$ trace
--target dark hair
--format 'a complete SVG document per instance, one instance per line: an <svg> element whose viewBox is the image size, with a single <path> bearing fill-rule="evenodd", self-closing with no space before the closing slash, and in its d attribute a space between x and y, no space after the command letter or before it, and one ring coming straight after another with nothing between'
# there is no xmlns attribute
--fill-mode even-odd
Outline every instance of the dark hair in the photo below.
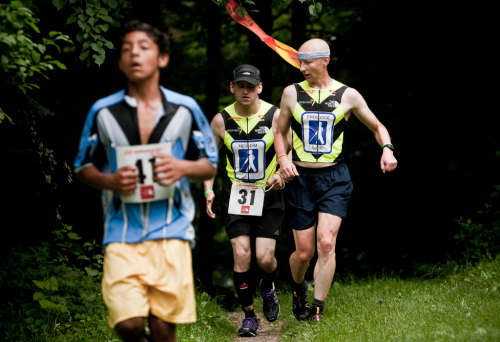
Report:
<svg viewBox="0 0 500 342"><path fill-rule="evenodd" d="M138 20L132 20L125 23L122 27L121 32L119 38L119 50L123 44L123 39L125 35L132 32L139 31L145 32L148 36L150 38L155 42L159 49L159 54L166 54L170 53L170 49L169 38L167 34L147 23L144 23Z"/></svg>

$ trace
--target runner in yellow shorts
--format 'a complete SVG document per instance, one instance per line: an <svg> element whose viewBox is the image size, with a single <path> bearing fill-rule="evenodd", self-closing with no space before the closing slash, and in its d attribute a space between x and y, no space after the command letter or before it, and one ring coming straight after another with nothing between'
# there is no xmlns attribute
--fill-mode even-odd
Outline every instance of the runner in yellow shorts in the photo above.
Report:
<svg viewBox="0 0 500 342"><path fill-rule="evenodd" d="M102 285L103 297L109 312L109 323L116 331L122 340L143 342L146 337L154 341L176 341L176 324L196 322L196 316L190 243L194 238L194 230L191 223L195 213L188 180L202 181L215 175L218 156L214 137L203 113L194 99L159 86L160 68L166 67L169 60L168 37L157 29L137 20L124 24L119 46L120 52L119 66L127 79L127 88L98 101L93 105L87 117L80 142L80 148L74 164L76 176L85 183L102 191L104 219L104 271ZM148 321L150 335L145 328L145 319Z"/></svg>

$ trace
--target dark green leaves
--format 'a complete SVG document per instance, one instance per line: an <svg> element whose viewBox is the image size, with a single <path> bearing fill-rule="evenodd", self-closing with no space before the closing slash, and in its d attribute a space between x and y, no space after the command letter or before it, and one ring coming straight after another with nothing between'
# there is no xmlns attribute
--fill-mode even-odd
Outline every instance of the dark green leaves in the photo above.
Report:
<svg viewBox="0 0 500 342"><path fill-rule="evenodd" d="M4 119L8 119L11 124L12 124L12 120L8 115L4 113L2 109L0 107L0 122L1 124Z"/></svg>
<svg viewBox="0 0 500 342"><path fill-rule="evenodd" d="M107 48L112 49L114 49L114 47L112 43L113 42L107 41L105 41L104 44Z"/></svg>
<svg viewBox="0 0 500 342"><path fill-rule="evenodd" d="M67 19L67 23L65 24L70 24L77 21L78 19L74 13L73 15L72 15Z"/></svg>
<svg viewBox="0 0 500 342"><path fill-rule="evenodd" d="M42 43L36 43L33 41L40 41L40 37L30 38L33 33L41 34L37 24L38 20L31 11L20 2L15 1L8 4L0 4L0 37L1 59L0 68L5 81L21 92L27 95L27 91L40 88L38 82L40 77L48 79L47 73L56 66L62 69L66 69L65 65L47 55L48 46L53 46L59 52L61 52L60 42L55 41L62 40L72 43L68 36L61 34L61 32L53 31L49 32L48 37L41 37ZM56 6L59 10L66 4L66 0L53 0ZM0 109L0 123L6 118L11 121L10 117Z"/></svg>
<svg viewBox="0 0 500 342"><path fill-rule="evenodd" d="M117 6L117 1L115 0L108 0L108 4L110 8L115 9Z"/></svg>
<svg viewBox="0 0 500 342"><path fill-rule="evenodd" d="M247 12L245 8L237 8L237 12L240 17L243 17L246 13L247 15Z"/></svg>
<svg viewBox="0 0 500 342"><path fill-rule="evenodd" d="M37 52L34 50L31 51L33 61L36 63L39 63L41 55L41 54Z"/></svg>
<svg viewBox="0 0 500 342"><path fill-rule="evenodd" d="M90 49L99 53L93 55L95 62L99 65L103 63L105 59L105 48L112 49L114 48L112 43L106 40L103 34L109 31L109 24L115 26L119 26L121 16L112 10L117 9L118 4L117 0L113 0L87 1L83 2L76 0L69 0L70 5L74 12L67 20L67 24L71 24L76 22L81 30L76 36L78 43L83 43L81 52L79 57L82 61L89 57ZM54 5L59 9L63 8L66 4L68 0L52 0ZM250 0L247 0L248 3L254 3ZM88 40L91 36L93 42Z"/></svg>
<svg viewBox="0 0 500 342"><path fill-rule="evenodd" d="M86 10L86 14L88 14L90 16L94 16L95 14L94 10L90 7L87 7Z"/></svg>
<svg viewBox="0 0 500 342"><path fill-rule="evenodd" d="M87 49L87 50L82 51L79 57L81 61L85 60L88 56L90 52L91 51Z"/></svg>
<svg viewBox="0 0 500 342"><path fill-rule="evenodd" d="M109 28L109 25L107 24L101 24L97 26L102 30L102 31L107 32Z"/></svg>
<svg viewBox="0 0 500 342"><path fill-rule="evenodd" d="M66 0L52 0L52 2L57 9L60 10L66 5Z"/></svg>
<svg viewBox="0 0 500 342"><path fill-rule="evenodd" d="M104 54L100 55L98 55L95 54L91 56L95 59L95 63L99 65L99 66L103 63L105 59L105 55Z"/></svg>
<svg viewBox="0 0 500 342"><path fill-rule="evenodd" d="M309 8L309 12L311 15L312 16L318 17L318 14L321 12L322 8L322 4L320 3L315 3L314 5L310 5Z"/></svg>

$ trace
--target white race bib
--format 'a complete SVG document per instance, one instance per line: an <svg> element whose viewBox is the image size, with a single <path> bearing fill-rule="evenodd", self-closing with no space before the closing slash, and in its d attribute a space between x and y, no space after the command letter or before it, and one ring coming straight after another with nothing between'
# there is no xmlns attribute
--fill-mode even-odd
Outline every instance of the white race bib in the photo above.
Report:
<svg viewBox="0 0 500 342"><path fill-rule="evenodd" d="M153 156L154 152L167 155L171 155L172 143L159 143L157 144L127 146L120 146L116 147L116 160L118 169L124 166L136 166L140 181L134 194L129 196L120 196L123 203L141 203L155 201L173 197L175 189L174 184L167 187L162 186L153 181L153 164L156 160Z"/></svg>
<svg viewBox="0 0 500 342"><path fill-rule="evenodd" d="M249 141L234 141L230 144L233 151L234 159L234 164L235 178L244 181L256 181L265 179L266 151L266 142L263 140L251 140Z"/></svg>
<svg viewBox="0 0 500 342"><path fill-rule="evenodd" d="M255 184L234 182L232 185L229 203L228 213L230 214L252 216L262 216L264 200L264 190Z"/></svg>
<svg viewBox="0 0 500 342"><path fill-rule="evenodd" d="M330 112L304 112L302 115L302 127L303 147L305 152L316 154L328 154L332 152L333 137L334 129L334 124L336 120L336 116Z"/></svg>

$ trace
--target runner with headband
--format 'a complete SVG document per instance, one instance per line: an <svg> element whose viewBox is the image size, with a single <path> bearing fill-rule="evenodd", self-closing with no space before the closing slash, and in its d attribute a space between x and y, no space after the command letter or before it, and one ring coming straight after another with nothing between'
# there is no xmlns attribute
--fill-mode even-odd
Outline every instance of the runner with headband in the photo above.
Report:
<svg viewBox="0 0 500 342"><path fill-rule="evenodd" d="M281 112L275 136L275 146L278 157L292 149L292 161L284 157L278 159L282 177L288 183L285 189L285 195L287 203L287 217L293 230L296 248L289 259L292 274L293 312L297 320L321 321L326 298L332 282L335 270L335 247L337 236L342 220L346 215L347 207L353 187L348 170L342 155L342 147L345 127L352 113L373 132L376 140L383 150L380 165L382 172L393 171L397 165L388 131L370 110L360 93L331 78L328 73L327 66L330 61L330 51L327 43L320 39L312 39L303 44L298 52L300 70L305 77L305 81L286 87L283 93L281 103ZM318 257L314 270L314 297L310 309L307 298L308 286L304 278L317 243ZM291 147L288 141L289 130L293 135Z"/></svg>
<svg viewBox="0 0 500 342"><path fill-rule="evenodd" d="M284 215L284 198L281 190L284 184L276 168L276 154L274 148L274 133L279 115L280 109L258 98L262 88L260 73L258 69L250 65L239 65L233 72L234 79L230 84L230 90L235 96L235 102L216 115L211 124L218 147L223 149L223 157L226 161L226 171L223 178L222 203L222 213L227 233L233 249L234 263L234 283L237 295L245 315L242 325L238 331L238 336L256 336L259 323L254 311L253 299L257 279L263 302L263 315L270 323L276 320L280 312L280 307L274 284L277 266L277 262L274 254L277 240L281 237L281 226ZM208 216L215 218L212 207L215 196L213 190L214 178L204 183ZM255 248L259 274L250 269L251 255L251 240L255 236Z"/></svg>

